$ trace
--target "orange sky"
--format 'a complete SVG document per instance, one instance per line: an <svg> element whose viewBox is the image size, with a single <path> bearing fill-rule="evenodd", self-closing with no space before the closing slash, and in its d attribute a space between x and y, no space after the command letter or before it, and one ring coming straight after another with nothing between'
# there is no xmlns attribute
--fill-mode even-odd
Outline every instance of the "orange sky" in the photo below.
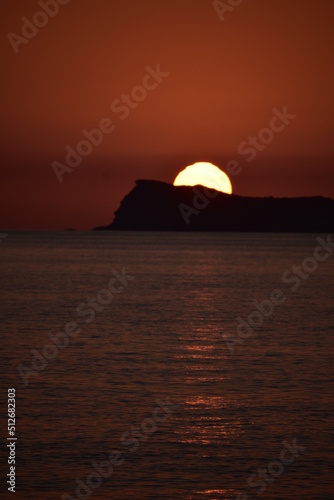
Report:
<svg viewBox="0 0 334 500"><path fill-rule="evenodd" d="M333 0L244 0L220 19L211 1L203 0L68 0L60 0L59 11L53 18L46 16L46 24L24 43L16 44L16 54L7 34L11 32L22 37L23 17L43 24L45 17L33 16L42 8L35 0L0 3L2 81L1 174L1 229L60 229L70 227L85 229L111 222L121 200L139 178L156 179L172 183L177 173L186 166L197 161L211 161L223 169L229 160L238 160L243 171L231 179L235 194L255 196L286 196L319 195L334 197L333 85ZM66 146L74 148L84 139L82 129L92 130L105 118L112 120L115 131L103 135L103 141L70 173L65 173L60 184L51 165L56 161L65 164ZM250 163L238 150L240 144L270 125L274 107L281 111L285 108L296 117L262 149ZM160 64L161 72L170 73L146 96L137 88L138 101L125 119L110 108L112 103L142 84L148 67L155 68ZM148 82L152 88L155 82L152 76Z"/></svg>

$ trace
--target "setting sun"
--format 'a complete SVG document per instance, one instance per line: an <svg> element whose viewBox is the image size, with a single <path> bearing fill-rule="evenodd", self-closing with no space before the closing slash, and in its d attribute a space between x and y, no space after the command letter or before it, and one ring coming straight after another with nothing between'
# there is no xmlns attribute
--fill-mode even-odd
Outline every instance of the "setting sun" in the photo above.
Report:
<svg viewBox="0 0 334 500"><path fill-rule="evenodd" d="M215 189L224 193L232 194L232 186L229 177L221 170L216 166L208 162L199 162L187 167L178 174L174 181L174 186L192 186L201 185L205 187Z"/></svg>

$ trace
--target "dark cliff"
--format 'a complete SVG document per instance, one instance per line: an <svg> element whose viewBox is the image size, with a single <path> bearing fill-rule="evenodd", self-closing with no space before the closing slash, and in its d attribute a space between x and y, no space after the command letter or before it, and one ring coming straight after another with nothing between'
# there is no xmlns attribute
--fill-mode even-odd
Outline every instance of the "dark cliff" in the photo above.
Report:
<svg viewBox="0 0 334 500"><path fill-rule="evenodd" d="M206 189L201 186L194 187L176 186L159 181L143 180L138 180L134 189L123 199L119 208L115 213L114 221L110 225L96 228L98 230L175 231L241 231L264 232L334 232L334 200L321 197L279 198L267 197L261 198L230 195Z"/></svg>

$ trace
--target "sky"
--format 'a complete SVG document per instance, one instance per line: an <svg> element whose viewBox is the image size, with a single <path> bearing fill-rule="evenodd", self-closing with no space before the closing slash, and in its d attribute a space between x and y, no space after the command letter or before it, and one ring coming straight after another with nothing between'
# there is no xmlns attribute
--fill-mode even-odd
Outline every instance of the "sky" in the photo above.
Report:
<svg viewBox="0 0 334 500"><path fill-rule="evenodd" d="M187 166L198 161L210 161L227 172L228 165L235 165L230 176L234 193L247 196L309 196L320 195L334 198L333 141L334 110L333 27L334 4L332 0L231 0L216 2L205 0L22 0L13 2L6 0L0 4L2 78L1 135L1 229L86 229L110 223L122 199L134 187L136 179L153 179L172 183L177 174ZM88 133L100 127L103 132ZM73 157L78 149L83 155Z"/></svg>

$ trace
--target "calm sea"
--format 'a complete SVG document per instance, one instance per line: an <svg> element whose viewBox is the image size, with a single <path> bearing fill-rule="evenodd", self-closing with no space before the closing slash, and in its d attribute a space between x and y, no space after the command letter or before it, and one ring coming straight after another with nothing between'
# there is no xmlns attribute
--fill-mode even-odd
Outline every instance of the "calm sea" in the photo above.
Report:
<svg viewBox="0 0 334 500"><path fill-rule="evenodd" d="M1 290L1 362L2 410L1 455L2 459L1 498L32 499L187 499L218 500L275 499L334 499L333 476L334 408L333 373L333 344L334 254L325 259L326 249L315 251L319 235L326 241L328 235L87 232L32 233L10 233L0 246ZM7 491L6 475L9 471L6 410L8 388L16 388L16 496ZM71 336L61 334L66 328Z"/></svg>

